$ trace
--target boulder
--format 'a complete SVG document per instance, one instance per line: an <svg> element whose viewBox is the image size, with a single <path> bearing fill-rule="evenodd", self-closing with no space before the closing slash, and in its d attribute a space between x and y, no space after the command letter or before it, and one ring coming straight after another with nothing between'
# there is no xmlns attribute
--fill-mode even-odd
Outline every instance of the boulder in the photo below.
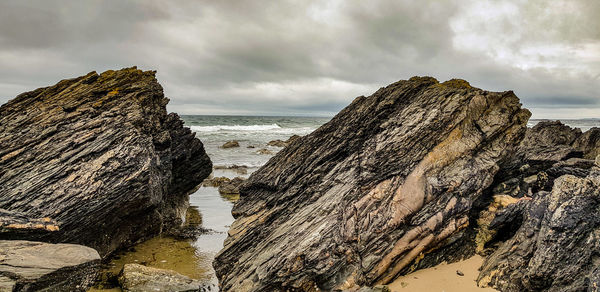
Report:
<svg viewBox="0 0 600 292"><path fill-rule="evenodd" d="M119 276L119 283L124 291L133 292L147 292L145 291L170 292L199 291L203 285L198 281L178 273L174 271L150 267L137 264L125 264Z"/></svg>
<svg viewBox="0 0 600 292"><path fill-rule="evenodd" d="M100 262L100 257L97 251L88 247L72 244L51 244L47 243L17 240L0 240L0 291L85 291L94 281L98 273Z"/></svg>
<svg viewBox="0 0 600 292"><path fill-rule="evenodd" d="M585 132L574 141L573 146L576 149L583 152L583 158L590 159L595 159L600 153L600 128L595 127Z"/></svg>
<svg viewBox="0 0 600 292"><path fill-rule="evenodd" d="M231 148L235 148L240 147L239 142L234 140L235 141L229 141L225 143L221 146L221 148L226 149Z"/></svg>
<svg viewBox="0 0 600 292"><path fill-rule="evenodd" d="M230 291L255 291L356 289L360 286L371 286L389 283L397 276L411 270L411 266L432 251L449 243L468 225L470 205L491 184L499 163L518 145L525 133L529 112L523 109L513 92L490 92L471 87L464 79L440 83L432 77L414 77L409 80L397 82L379 90L371 96L357 98L330 121L312 133L297 140L277 154L265 165L251 175L248 181L240 187L240 199L231 211L235 218L222 249L213 262L222 290Z"/></svg>
<svg viewBox="0 0 600 292"><path fill-rule="evenodd" d="M525 136L519 146L509 158L501 164L501 169L497 176L504 178L512 178L521 175L527 176L535 174L550 167L557 162L571 158L579 158L583 157L583 153L572 146L575 141L582 135L581 130L577 128L572 128L563 124L559 121L541 121L532 128L528 128Z"/></svg>
<svg viewBox="0 0 600 292"><path fill-rule="evenodd" d="M7 210L0 215L2 223L21 219L25 224L0 224L0 239L23 239L41 241L76 243L96 248L101 256L106 256L116 249L157 234L180 223L187 206L188 192L198 185L210 174L212 165L201 143L175 113L168 114L166 110L167 99L153 71L141 71L134 67L100 74L92 72L84 76L61 81L55 85L23 93L0 107L0 209ZM37 224L41 219L44 228Z"/></svg>
<svg viewBox="0 0 600 292"><path fill-rule="evenodd" d="M505 242L489 257L485 261L478 279L478 284L483 287L488 286L504 291L597 291L599 283L598 253L600 255L600 219L597 215L600 208L600 169L596 168L588 176L583 178L572 175L565 175L556 179L551 192L542 191L536 194L525 210L523 222L514 236Z"/></svg>

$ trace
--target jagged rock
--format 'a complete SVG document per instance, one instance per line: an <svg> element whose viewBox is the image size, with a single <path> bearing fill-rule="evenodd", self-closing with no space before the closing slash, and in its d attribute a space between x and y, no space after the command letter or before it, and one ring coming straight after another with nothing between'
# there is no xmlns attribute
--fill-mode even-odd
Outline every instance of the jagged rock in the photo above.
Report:
<svg viewBox="0 0 600 292"><path fill-rule="evenodd" d="M498 176L504 178L509 178L518 177L519 175L528 176L535 174L550 167L557 162L571 158L581 158L583 155L582 151L576 150L572 145L582 134L580 129L576 128L575 129L563 124L559 121L542 121L527 130L525 137L522 141L519 146L506 161L502 162Z"/></svg>
<svg viewBox="0 0 600 292"><path fill-rule="evenodd" d="M580 157L583 155L571 146L582 133L579 128L572 128L563 124L559 121L543 121L528 130L525 137L517 150L518 154L523 155L525 162L532 166L537 163L553 162L553 163L573 157Z"/></svg>
<svg viewBox="0 0 600 292"><path fill-rule="evenodd" d="M38 242L15 240L0 240L0 291L84 291L92 284L96 277L99 269L100 257L97 251L91 248L79 245L69 244L53 244Z"/></svg>
<svg viewBox="0 0 600 292"><path fill-rule="evenodd" d="M484 205L489 202L490 195L507 195L519 198L531 195L541 190L551 190L554 179L561 175L555 175L561 172L568 173L572 171L577 172L578 162L571 159L583 157L583 151L577 149L572 145L582 136L581 130L577 128L573 129L559 121L543 121L528 129L525 137L515 151L506 159L500 163L501 168L497 174L489 196L484 196L474 205ZM570 159L570 163L559 164ZM548 171L555 173L549 175Z"/></svg>
<svg viewBox="0 0 600 292"><path fill-rule="evenodd" d="M524 221L514 237L504 243L489 257L485 261L478 279L478 284L483 287L488 286L504 291L596 291L598 282L598 254L600 254L600 219L597 215L600 209L600 170L595 169L584 179L569 174L556 179L551 193L542 191L535 196L525 211Z"/></svg>
<svg viewBox="0 0 600 292"><path fill-rule="evenodd" d="M596 156L600 155L600 128L595 127L585 132L574 141L573 146L576 149L583 152L583 158L590 159L595 159Z"/></svg>
<svg viewBox="0 0 600 292"><path fill-rule="evenodd" d="M221 147L222 148L226 149L231 148L235 148L240 147L239 142L234 140L235 141L229 141L223 144Z"/></svg>
<svg viewBox="0 0 600 292"><path fill-rule="evenodd" d="M150 267L137 264L125 264L119 276L119 283L124 291L133 292L160 291L169 292L200 291L202 285L199 281L180 274L174 271Z"/></svg>
<svg viewBox="0 0 600 292"><path fill-rule="evenodd" d="M22 94L0 107L0 207L14 214L16 221L25 218L35 226L35 220L55 222L58 230L48 232L48 228L25 232L18 227L12 230L2 223L0 239L21 239L76 243L94 247L103 257L120 247L153 235L180 223L187 206L188 193L211 173L211 163L204 151L203 145L175 114L167 114L166 105L168 101L155 77L155 72L138 70L134 67L100 74L93 72L81 77L61 81L55 85Z"/></svg>
<svg viewBox="0 0 600 292"><path fill-rule="evenodd" d="M300 138L277 154L265 165L250 176L249 180L240 187L240 199L231 211L236 219L231 227L224 247L213 262L222 289L228 291L255 291L352 289L362 285L384 284L410 269L411 262L427 256L427 252L444 244L468 225L470 205L492 181L499 162L519 143L525 132L529 111L521 109L518 98L511 92L496 93L470 87L467 82L455 80L441 84L431 77L416 77L384 87L369 97L359 97L329 122L307 136Z"/></svg>

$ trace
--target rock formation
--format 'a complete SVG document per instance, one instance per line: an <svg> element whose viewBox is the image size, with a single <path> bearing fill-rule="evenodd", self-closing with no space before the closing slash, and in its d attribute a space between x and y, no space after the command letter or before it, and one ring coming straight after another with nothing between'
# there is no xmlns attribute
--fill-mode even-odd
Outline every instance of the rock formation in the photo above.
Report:
<svg viewBox="0 0 600 292"><path fill-rule="evenodd" d="M363 285L387 283L399 274L410 271L412 264L427 256L428 252L452 242L457 234L468 225L468 214L472 203L491 183L499 168L498 162L504 159L521 140L525 132L529 112L521 108L518 98L511 92L490 92L471 87L465 80L452 80L440 84L431 77L416 77L383 87L370 97L360 96L329 122L309 135L297 139L252 175L240 189L240 199L232 211L235 218L224 246L213 263L223 290L238 291L351 289Z"/></svg>
<svg viewBox="0 0 600 292"><path fill-rule="evenodd" d="M43 291L84 291L95 280L100 264L100 257L97 251L91 248L79 245L69 244L52 244L37 242L14 240L0 240L0 291L38 291L47 289Z"/></svg>
<svg viewBox="0 0 600 292"><path fill-rule="evenodd" d="M574 129L557 121L543 121L528 130L523 140L512 155L505 161L501 163L501 167L490 190L475 203L475 208L483 209L479 215L476 242L478 252L485 256L488 252L487 247L494 248L498 242L511 238L521 225L528 202L517 202L530 199L530 197L541 191L551 191L556 179L567 174L582 178L586 177L594 164L593 159L584 159L598 151L596 146L597 140L595 136L598 128L594 128L582 134L578 128ZM496 204L495 199L503 197L508 204ZM515 202L519 204L510 205Z"/></svg>
<svg viewBox="0 0 600 292"><path fill-rule="evenodd" d="M102 257L116 249L160 232L164 229L179 224L186 209L188 192L210 174L212 165L201 143L175 114L167 114L166 107L168 101L155 77L155 72L138 70L134 67L100 74L93 72L81 77L61 81L55 85L24 93L0 107L0 210L0 235L0 239L22 239L83 244L97 249Z"/></svg>
<svg viewBox="0 0 600 292"><path fill-rule="evenodd" d="M597 291L600 286L600 267L597 262L600 251L600 218L598 214L600 208L600 158L598 164L587 177L582 178L571 175L565 175L556 179L551 192L541 191L529 202L524 213L524 221L514 237L503 243L485 262L478 280L479 286L490 286L503 291Z"/></svg>
<svg viewBox="0 0 600 292"><path fill-rule="evenodd" d="M589 159L595 159L600 153L600 128L594 127L584 133L574 141L573 146L576 149L583 152L584 158Z"/></svg>

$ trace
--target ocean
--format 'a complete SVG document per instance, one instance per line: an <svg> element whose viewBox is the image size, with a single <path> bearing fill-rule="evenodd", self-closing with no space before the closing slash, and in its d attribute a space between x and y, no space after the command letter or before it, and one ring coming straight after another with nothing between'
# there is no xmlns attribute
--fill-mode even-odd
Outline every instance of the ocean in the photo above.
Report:
<svg viewBox="0 0 600 292"><path fill-rule="evenodd" d="M593 127L600 127L600 118L596 118L592 119L563 119L559 120L563 123L573 128L579 128L584 132L592 128ZM527 126L532 127L536 124L542 121L554 120L558 120L556 119L530 119Z"/></svg>
<svg viewBox="0 0 600 292"><path fill-rule="evenodd" d="M259 154L257 150L266 149L272 152L278 152L281 148L266 145L268 142L277 139L286 140L293 135L304 135L308 134L329 120L329 118L295 117L270 117L248 116L193 116L185 115L180 117L184 120L186 126L190 127L204 144L206 150L214 165L223 167L235 165L251 168L258 168L267 162L271 155ZM241 147L225 149L220 148L226 141L238 140Z"/></svg>
<svg viewBox="0 0 600 292"><path fill-rule="evenodd" d="M277 139L286 141L291 135L307 135L329 120L331 118L305 117L217 116L184 115L180 116L202 142L215 167L212 176L223 176L231 178L238 176L247 178L250 174L264 164L277 152L283 148L266 145L268 142ZM201 187L190 196L190 210L196 211L200 217L202 227L209 230L194 240L178 240L160 236L136 246L133 251L125 252L109 263L108 271L116 275L125 263L135 262L159 268L171 269L183 274L200 280L215 291L219 288L212 266L212 262L215 256L222 247L229 227L235 221L230 212L235 201L231 196L222 196L215 187ZM580 128L584 131L594 127L600 127L600 119L588 119L584 120L561 120L567 125ZM224 149L220 147L225 143L234 140L239 141L240 147ZM234 165L247 167L247 172L239 172L226 168ZM543 119L531 119L527 126L532 127ZM270 154L259 154L260 149L268 149Z"/></svg>

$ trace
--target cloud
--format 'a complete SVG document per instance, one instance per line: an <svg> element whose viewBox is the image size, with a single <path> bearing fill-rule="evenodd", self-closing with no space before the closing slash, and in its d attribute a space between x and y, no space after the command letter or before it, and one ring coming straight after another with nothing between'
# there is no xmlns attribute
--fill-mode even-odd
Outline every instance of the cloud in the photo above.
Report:
<svg viewBox="0 0 600 292"><path fill-rule="evenodd" d="M260 1L65 1L59 5L46 1L0 1L0 102L4 102L22 92L95 70L99 71L136 65L142 68L158 70L158 77L171 101L168 109L186 114L283 114L326 115L335 113L357 96L371 94L379 87L416 75L430 75L442 80L456 77L465 79L475 86L491 90L514 90L526 106L532 108L535 117L544 117L555 112L563 117L591 117L600 114L600 2L594 0L558 1L439 1L423 2L407 1Z"/></svg>

